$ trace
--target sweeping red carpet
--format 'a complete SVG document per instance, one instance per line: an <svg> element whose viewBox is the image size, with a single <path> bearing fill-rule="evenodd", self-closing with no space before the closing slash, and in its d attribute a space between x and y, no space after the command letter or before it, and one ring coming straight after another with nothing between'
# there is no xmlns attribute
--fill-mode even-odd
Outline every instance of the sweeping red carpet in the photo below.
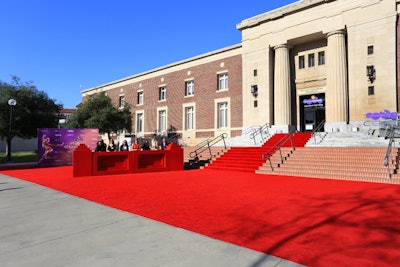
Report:
<svg viewBox="0 0 400 267"><path fill-rule="evenodd" d="M398 266L400 262L400 187L395 185L277 176L259 175L249 173L205 170L121 175L72 178L72 166L65 167L2 171L1 173L29 181L99 203L173 225L221 240L270 254L309 266Z"/></svg>

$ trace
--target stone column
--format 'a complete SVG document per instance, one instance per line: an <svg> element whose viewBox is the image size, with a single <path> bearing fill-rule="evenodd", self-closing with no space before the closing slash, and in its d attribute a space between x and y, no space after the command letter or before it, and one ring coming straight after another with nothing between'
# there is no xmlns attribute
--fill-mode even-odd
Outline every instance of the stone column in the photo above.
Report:
<svg viewBox="0 0 400 267"><path fill-rule="evenodd" d="M282 132L288 132L288 127L291 123L291 104L290 81L289 51L289 45L283 44L274 47L275 52L274 83L274 125L278 127L283 127Z"/></svg>
<svg viewBox="0 0 400 267"><path fill-rule="evenodd" d="M346 50L345 35L345 30L339 30L328 33L327 38L327 58L326 62L327 74L327 84L326 107L326 118L325 131L345 131L345 129L348 117L348 95L347 72Z"/></svg>

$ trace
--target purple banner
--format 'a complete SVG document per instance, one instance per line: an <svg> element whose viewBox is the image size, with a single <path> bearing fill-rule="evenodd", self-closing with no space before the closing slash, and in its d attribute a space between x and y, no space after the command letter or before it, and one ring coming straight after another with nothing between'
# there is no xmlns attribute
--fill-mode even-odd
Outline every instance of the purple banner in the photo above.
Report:
<svg viewBox="0 0 400 267"><path fill-rule="evenodd" d="M398 113L396 112L392 112L386 109L384 111L380 112L369 112L366 114L366 118L370 118L374 120L385 119L389 119L396 120L398 117Z"/></svg>
<svg viewBox="0 0 400 267"><path fill-rule="evenodd" d="M74 149L82 143L89 147L93 151L95 150L99 135L98 129L89 129L47 128L40 128L38 131L38 151L37 156L38 166L44 167L45 166L55 166L72 165L72 153Z"/></svg>

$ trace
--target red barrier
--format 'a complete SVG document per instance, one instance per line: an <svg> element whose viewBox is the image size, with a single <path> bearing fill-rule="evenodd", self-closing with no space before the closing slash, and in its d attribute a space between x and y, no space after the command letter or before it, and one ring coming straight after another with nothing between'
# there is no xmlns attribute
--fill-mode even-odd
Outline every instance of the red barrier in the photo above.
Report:
<svg viewBox="0 0 400 267"><path fill-rule="evenodd" d="M93 175L92 170L92 156L93 152L84 144L80 144L73 152L72 156L73 172L73 177L86 176L91 176Z"/></svg>
<svg viewBox="0 0 400 267"><path fill-rule="evenodd" d="M172 143L164 150L133 151L113 152L93 152L86 146L82 144L73 151L73 177L120 174L129 173L157 172L183 170L184 166L183 159L183 150L177 143Z"/></svg>
<svg viewBox="0 0 400 267"><path fill-rule="evenodd" d="M93 152L93 159L92 170L93 176L102 175L121 174L128 173L132 172L132 160L131 152L124 151L122 152Z"/></svg>

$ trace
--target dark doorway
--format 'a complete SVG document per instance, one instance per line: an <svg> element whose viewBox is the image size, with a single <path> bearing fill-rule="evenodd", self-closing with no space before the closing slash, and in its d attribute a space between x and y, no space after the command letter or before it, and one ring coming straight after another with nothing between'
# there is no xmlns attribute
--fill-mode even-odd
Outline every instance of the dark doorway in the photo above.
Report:
<svg viewBox="0 0 400 267"><path fill-rule="evenodd" d="M317 127L325 118L325 94L316 94L314 95L308 95L300 97L300 118L301 122L300 125L301 131L314 131ZM325 130L322 127L321 131Z"/></svg>

